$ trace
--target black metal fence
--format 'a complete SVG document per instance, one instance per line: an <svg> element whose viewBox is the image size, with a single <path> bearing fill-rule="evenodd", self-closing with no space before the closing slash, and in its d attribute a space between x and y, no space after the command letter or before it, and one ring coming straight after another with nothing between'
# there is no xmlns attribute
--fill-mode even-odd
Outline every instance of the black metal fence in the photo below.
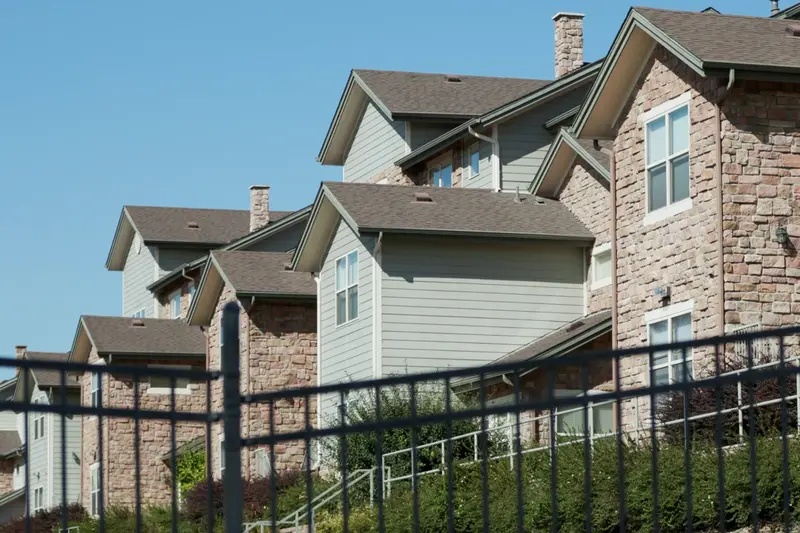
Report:
<svg viewBox="0 0 800 533"><path fill-rule="evenodd" d="M60 429L61 465L68 463L68 417L92 418L97 427L83 424L79 502L69 500L67 468L59 471L62 498L51 511L34 512L36 482L32 477L32 442L23 447L25 513L12 531L160 531L187 532L346 531L360 532L407 531L683 531L770 527L789 531L800 515L800 364L799 327L643 348L574 354L544 360L248 394L241 394L238 306L226 306L222 326L222 368L220 372L155 368L138 365L97 365L25 360L0 361L23 376L43 370L59 372L61 386L49 403L30 403L31 381L21 378L22 395L0 404L0 409L29 414L52 413ZM185 425L202 428L207 482L193 489L194 513L186 514L187 494L179 494L179 455ZM68 378L95 374L132 393L131 406L110 405L92 380L80 403L68 402ZM143 453L155 438L168 439L167 479L169 504L150 505L152 454ZM153 375L171 382L168 406L163 409L142 408L140 388ZM178 383L188 379L205 397L205 409L179 410ZM133 447L114 447L119 435L102 430L110 420L129 420L133 426ZM241 427L242 411L263 407L263 433ZM87 473L86 439L97 443L97 476ZM104 467L125 455L134 457L129 477ZM262 469L243 468L243 456L262 450L266 463ZM167 422L169 430L147 433L151 421ZM134 491L132 500L114 494L121 483ZM87 503L94 518L86 518L72 506ZM198 489L204 491L205 509L197 512ZM24 416L24 434L29 435L30 417ZM123 476L110 483L103 475ZM214 458L221 442L223 456ZM211 436L221 430L219 442Z"/></svg>

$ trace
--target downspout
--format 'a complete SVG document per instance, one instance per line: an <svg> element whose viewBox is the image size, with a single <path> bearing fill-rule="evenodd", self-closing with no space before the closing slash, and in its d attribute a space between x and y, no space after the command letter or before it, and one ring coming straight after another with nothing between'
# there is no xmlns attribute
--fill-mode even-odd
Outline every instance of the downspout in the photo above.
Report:
<svg viewBox="0 0 800 533"><path fill-rule="evenodd" d="M471 126L468 126L468 132L473 136L478 139L488 143L492 146L491 167L492 165L492 185L495 192L499 192L501 189L500 185L499 166L498 162L495 160L499 158L499 142L496 138L487 136L476 132ZM496 126L494 126L493 132L496 131Z"/></svg>
<svg viewBox="0 0 800 533"><path fill-rule="evenodd" d="M725 321L724 256L724 228L722 155L722 120L721 107L724 103L735 81L735 69L730 69L727 85L715 102L715 111L714 130L716 154L715 176L716 184L716 206L718 215L716 223L717 241L717 257L716 272L719 296L717 304L717 323L718 335L722 336L725 332Z"/></svg>

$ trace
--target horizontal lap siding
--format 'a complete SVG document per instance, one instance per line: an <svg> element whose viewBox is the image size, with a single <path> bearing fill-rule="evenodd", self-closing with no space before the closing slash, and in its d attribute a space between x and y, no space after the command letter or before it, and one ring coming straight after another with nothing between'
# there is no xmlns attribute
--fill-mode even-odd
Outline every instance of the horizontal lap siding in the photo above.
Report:
<svg viewBox="0 0 800 533"><path fill-rule="evenodd" d="M245 248L246 251L283 252L296 248L305 227L305 221L295 224L270 237Z"/></svg>
<svg viewBox="0 0 800 533"><path fill-rule="evenodd" d="M50 481L48 464L50 451L49 446L52 441L50 422L49 418L54 415L50 414L44 414L45 432L45 436L34 441L34 413L27 413L28 419L28 437L27 441L29 444L28 459L29 463L31 500L31 511L33 511L33 490L40 487L44 487L44 501L47 502L49 497L49 485ZM35 385L30 399L34 400L45 397L41 393L39 388ZM50 399L39 400L40 403L51 404Z"/></svg>
<svg viewBox="0 0 800 533"><path fill-rule="evenodd" d="M405 127L404 122L398 121L391 122L378 109L373 103L369 102L362 117L345 160L343 171L343 182L370 182L371 178L390 166L405 153Z"/></svg>
<svg viewBox="0 0 800 533"><path fill-rule="evenodd" d="M130 316L143 308L145 312L145 317L154 318L154 311L153 294L145 288L156 280L156 261L154 255L154 248L142 245L138 250L135 241L130 248L124 269L123 278L123 316Z"/></svg>
<svg viewBox="0 0 800 533"><path fill-rule="evenodd" d="M479 172L476 176L462 180L462 187L473 188L489 188L493 187L492 178L491 158L492 154L492 146L489 142L475 140L479 145L480 158L479 167ZM469 138L464 141L467 149L474 144ZM461 164L470 164L466 161ZM490 135L490 131L485 134Z"/></svg>
<svg viewBox="0 0 800 533"><path fill-rule="evenodd" d="M81 421L77 415L66 416L66 456L67 492L67 503L78 503L80 499L80 464L81 442ZM52 481L53 491L53 505L60 505L62 501L62 483L61 422L62 418L54 415L53 426L54 426L52 446L53 445L54 477ZM80 405L80 390L71 390L68 394L68 402L72 405ZM60 391L55 391L55 402L60 401Z"/></svg>
<svg viewBox="0 0 800 533"><path fill-rule="evenodd" d="M457 125L451 124L415 122L411 122L410 133L410 144L411 150L415 150L420 147L453 129Z"/></svg>
<svg viewBox="0 0 800 533"><path fill-rule="evenodd" d="M160 248L158 255L158 260L160 271L160 277L187 263L206 255L207 251L204 249L178 249Z"/></svg>
<svg viewBox="0 0 800 533"><path fill-rule="evenodd" d="M581 104L587 87L576 90L569 94L554 100L552 102L499 124L498 134L500 145L500 154L502 178L502 189L507 190L515 190L518 186L521 191L526 191L538 171L555 136L542 126L550 119Z"/></svg>
<svg viewBox="0 0 800 533"><path fill-rule="evenodd" d="M374 247L374 238L359 238L344 222L340 221L327 254L320 277L320 299L319 303L320 321L320 368L321 384L335 383L368 379L373 376L372 352L373 333L372 318L372 257L369 251ZM335 263L337 259L354 250L358 250L359 258L359 317L352 322L337 327L335 315ZM323 423L335 415L334 405L338 403L333 397L322 398L321 407Z"/></svg>
<svg viewBox="0 0 800 533"><path fill-rule="evenodd" d="M554 243L470 243L463 240L420 239L386 238L382 246L382 367L384 374L420 372L485 364L581 316L583 308L582 252L580 248Z"/></svg>

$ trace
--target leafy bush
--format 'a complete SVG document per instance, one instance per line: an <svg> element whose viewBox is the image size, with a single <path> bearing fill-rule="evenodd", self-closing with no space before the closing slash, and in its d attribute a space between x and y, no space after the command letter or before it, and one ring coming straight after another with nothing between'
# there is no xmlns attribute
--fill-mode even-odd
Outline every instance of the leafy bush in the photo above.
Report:
<svg viewBox="0 0 800 533"><path fill-rule="evenodd" d="M182 454L176 461L176 467L177 481L182 494L189 490L197 484L206 479L206 456L204 450L198 450Z"/></svg>
<svg viewBox="0 0 800 533"><path fill-rule="evenodd" d="M56 507L51 509L40 511L30 518L31 527L29 531L32 533L52 533L53 530L61 527L62 511L60 507ZM29 530L26 529L27 520L23 517L8 523L0 526L0 533L24 533ZM72 504L67 509L67 518L70 523L84 520L87 516L86 510L81 506L77 504Z"/></svg>

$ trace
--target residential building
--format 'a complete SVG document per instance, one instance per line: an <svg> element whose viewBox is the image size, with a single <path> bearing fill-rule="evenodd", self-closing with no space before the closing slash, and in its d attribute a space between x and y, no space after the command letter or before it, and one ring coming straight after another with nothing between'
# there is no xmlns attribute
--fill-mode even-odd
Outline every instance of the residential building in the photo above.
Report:
<svg viewBox="0 0 800 533"><path fill-rule="evenodd" d="M91 514L96 515L101 504L133 507L136 503L137 447L139 451L138 472L141 502L150 505L169 505L172 500L172 485L171 472L165 459L175 442L176 448L205 434L205 424L164 420L141 420L138 424L131 418L110 418L91 416L81 419L81 502ZM110 364L139 365L145 368L168 368L205 369L206 339L202 329L179 320L114 317L81 316L70 354L70 361L102 366ZM128 375L88 372L80 378L82 405L96 407L123 407L129 409L137 405L141 409L200 413L207 412L208 383L152 376L140 379Z"/></svg>
<svg viewBox="0 0 800 533"><path fill-rule="evenodd" d="M293 251L311 210L307 208L289 215L273 226L269 226L220 250L212 251L203 267L203 274L187 318L189 324L203 326L208 336L208 367L220 370L221 360L221 310L228 302L237 302L240 307L240 367L242 378L242 392L248 394L278 390L283 388L311 386L316 383L317 327L316 303L317 289L314 279L310 274L288 270ZM316 424L317 402L315 397L278 402L273 407L263 403L242 406L242 434L246 437L277 432L300 431L308 424ZM306 460L306 447L303 441L285 443L275 449L275 469L303 468ZM272 467L267 448L250 448L243 453L242 464L245 478L266 476ZM221 426L212 427L212 466L215 477L221 475L224 465L221 461L222 437ZM222 409L222 391L220 383L212 388L212 406L218 410Z"/></svg>
<svg viewBox="0 0 800 533"><path fill-rule="evenodd" d="M594 235L560 203L523 194L505 194L483 189L450 189L346 183L323 183L312 210L312 215L292 262L294 270L313 273L318 279L319 354L318 363L320 384L406 373L486 364L584 315L583 249L591 244ZM334 399L330 398L321 405L321 422L333 415Z"/></svg>
<svg viewBox="0 0 800 533"><path fill-rule="evenodd" d="M792 249L800 233L796 218L800 164L800 88L799 31L783 17L800 10L796 5L772 18L765 18L633 8L628 15L591 90L568 135L576 141L551 150L552 165L540 175L535 193L564 200L573 182L598 192L602 179L590 180L560 152L578 151L575 145L597 147L594 141L606 142L603 152L610 158L608 196L611 214L609 230L598 231L598 242L608 236L609 286L614 346L623 348L716 335L745 328L766 328L796 323L800 307L796 301L800 264ZM647 355L624 359L620 377L625 388L662 383L714 372L712 353L691 350L656 354L652 366ZM623 425L630 428L649 418L649 403L643 399L624 403ZM788 352L793 355L798 348L789 339ZM585 201L587 227L591 209Z"/></svg>
<svg viewBox="0 0 800 533"><path fill-rule="evenodd" d="M80 495L80 419L74 415L61 415L53 413L12 413L7 411L0 413L0 456L2 487L0 494L0 522L6 522L23 515L27 509L32 513L58 506L65 502L71 504L78 502ZM0 385L0 392L8 401L59 406L63 400L68 405L79 405L79 384L75 375L62 375L57 371L37 369L29 371L18 370L15 378ZM31 352L24 346L16 346L16 359L52 361L67 361L68 353ZM32 499L26 503L26 491Z"/></svg>

